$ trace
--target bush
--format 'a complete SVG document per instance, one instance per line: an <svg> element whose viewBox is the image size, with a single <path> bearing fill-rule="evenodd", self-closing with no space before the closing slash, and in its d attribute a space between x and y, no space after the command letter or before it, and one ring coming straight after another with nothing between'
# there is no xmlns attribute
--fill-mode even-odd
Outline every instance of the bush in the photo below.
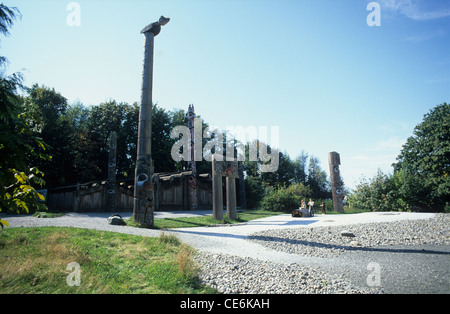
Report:
<svg viewBox="0 0 450 314"><path fill-rule="evenodd" d="M325 199L324 201L326 206L325 209L326 209L326 213L334 212L334 208L333 201L329 199ZM321 213L322 211L321 205L322 201L321 200L317 202L315 202L315 213Z"/></svg>
<svg viewBox="0 0 450 314"><path fill-rule="evenodd" d="M310 197L312 193L311 189L307 187L302 184L294 184L286 188L282 187L275 189L270 190L262 200L260 206L261 210L275 211L279 211L289 213L293 210L300 207L301 202L302 198L307 204L307 201Z"/></svg>

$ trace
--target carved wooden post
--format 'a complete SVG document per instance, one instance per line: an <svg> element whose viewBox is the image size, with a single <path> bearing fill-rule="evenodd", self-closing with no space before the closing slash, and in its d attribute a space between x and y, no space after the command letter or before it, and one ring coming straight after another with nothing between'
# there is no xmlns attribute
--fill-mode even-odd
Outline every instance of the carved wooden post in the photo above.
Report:
<svg viewBox="0 0 450 314"><path fill-rule="evenodd" d="M238 162L239 183L239 187L240 187L239 191L240 195L240 205L241 209L245 209L247 208L246 197L245 183L244 172L243 162Z"/></svg>
<svg viewBox="0 0 450 314"><path fill-rule="evenodd" d="M227 176L226 179L226 196L227 216L228 218L234 220L237 218L236 205L236 190L235 177L231 176Z"/></svg>
<svg viewBox="0 0 450 314"><path fill-rule="evenodd" d="M198 206L197 201L197 174L196 165L195 142L195 121L196 116L193 105L189 105L188 110L187 116L188 122L188 127L190 131L191 138L190 142L191 150L190 159L188 162L188 169L192 171L192 175L189 177L188 194L188 210L196 210Z"/></svg>
<svg viewBox="0 0 450 314"><path fill-rule="evenodd" d="M81 188L81 184L79 183L77 183L76 191L75 196L74 208L74 212L79 212L80 208L81 198L80 192Z"/></svg>
<svg viewBox="0 0 450 314"><path fill-rule="evenodd" d="M153 226L154 218L154 206L153 208L154 196L153 177L154 171L153 162L151 156L151 145L152 103L153 60L154 48L154 37L158 35L161 30L161 26L167 24L170 19L161 17L158 22L153 23L145 27L141 32L145 37L145 44L141 98L138 129L137 157L135 175L134 193L133 216L134 220L141 224L148 226Z"/></svg>
<svg viewBox="0 0 450 314"><path fill-rule="evenodd" d="M212 158L212 177L213 211L213 218L217 220L223 220L223 203L222 180L222 175L223 171L221 162L216 161L216 157L213 153Z"/></svg>
<svg viewBox="0 0 450 314"><path fill-rule="evenodd" d="M340 212L344 212L343 207L343 183L340 176L340 172L339 168L340 162L340 155L336 152L329 152L329 164L331 181L332 189L332 194L334 211Z"/></svg>
<svg viewBox="0 0 450 314"><path fill-rule="evenodd" d="M116 211L117 207L117 195L116 172L116 161L117 141L117 137L116 132L111 132L109 140L109 149L108 172L108 177L105 194L104 203L104 210L110 212Z"/></svg>
<svg viewBox="0 0 450 314"><path fill-rule="evenodd" d="M224 164L224 174L226 178L227 212L227 217L234 220L237 218L236 207L237 202L236 201L236 178L239 178L238 163L237 161L225 161Z"/></svg>
<svg viewBox="0 0 450 314"><path fill-rule="evenodd" d="M212 159L213 190L213 213L214 219L221 220L223 219L223 202L222 181L222 177L225 176L226 178L226 190L227 212L227 217L231 219L237 219L236 208L236 187L235 180L239 177L238 170L238 161L217 161L214 153Z"/></svg>

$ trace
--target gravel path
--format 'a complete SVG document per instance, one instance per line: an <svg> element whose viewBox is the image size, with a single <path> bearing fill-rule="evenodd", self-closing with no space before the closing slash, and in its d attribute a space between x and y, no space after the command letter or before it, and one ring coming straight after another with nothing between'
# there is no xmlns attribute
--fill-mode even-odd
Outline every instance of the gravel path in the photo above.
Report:
<svg viewBox="0 0 450 314"><path fill-rule="evenodd" d="M350 280L346 279L344 273L338 276L323 271L316 267L312 267L296 263L289 264L267 261L252 258L221 254L205 253L203 252L195 258L202 269L200 277L202 282L224 293L274 294L297 294L301 293L328 294L353 294L384 293L383 289L379 287L372 288L353 285Z"/></svg>
<svg viewBox="0 0 450 314"><path fill-rule="evenodd" d="M422 245L427 244L450 245L450 215L440 214L433 218L424 220L404 220L393 222L385 222L338 226L326 226L311 228L297 228L270 230L254 233L248 239L274 250L307 256L330 257L347 251L364 250L373 247L393 245Z"/></svg>
<svg viewBox="0 0 450 314"><path fill-rule="evenodd" d="M319 215L312 218L293 218L287 215L269 217L234 226L186 228L167 231L198 250L199 254L196 258L200 268L202 281L224 293L426 293L449 293L450 246L449 215L417 213L365 213L350 215ZM28 216L7 216L11 227L32 226L65 226L94 229L154 237L159 236L162 231L120 226L110 226L105 222L109 214L102 213L84 214L72 213L65 216L51 219L40 219ZM127 218L132 213L121 213L122 217ZM194 215L204 215L208 212L199 212Z"/></svg>
<svg viewBox="0 0 450 314"><path fill-rule="evenodd" d="M251 251L236 256L220 253L204 253L198 257L202 272L201 280L225 293L408 293L442 293L446 294L450 292L450 215L439 214L427 219L414 220L410 219L392 220L387 222L365 223L352 223L340 221L338 217L329 218L321 217L321 226L317 226L313 223L301 227L270 229L253 233L246 240L269 249L264 256L249 257ZM278 252L277 259L270 258L274 252ZM336 222L338 226L326 226ZM230 253L240 250L234 249Z"/></svg>

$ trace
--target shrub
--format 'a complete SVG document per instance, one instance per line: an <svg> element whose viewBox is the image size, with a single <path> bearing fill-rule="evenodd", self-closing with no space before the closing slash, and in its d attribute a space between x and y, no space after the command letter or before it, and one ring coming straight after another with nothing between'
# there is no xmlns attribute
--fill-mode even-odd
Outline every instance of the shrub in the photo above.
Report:
<svg viewBox="0 0 450 314"><path fill-rule="evenodd" d="M278 187L277 189L273 189L268 192L261 202L260 208L264 210L273 211L280 211L284 212L289 213L293 210L300 207L301 199L305 200L306 204L312 193L311 189L307 187L302 184L294 184L286 188L282 187Z"/></svg>

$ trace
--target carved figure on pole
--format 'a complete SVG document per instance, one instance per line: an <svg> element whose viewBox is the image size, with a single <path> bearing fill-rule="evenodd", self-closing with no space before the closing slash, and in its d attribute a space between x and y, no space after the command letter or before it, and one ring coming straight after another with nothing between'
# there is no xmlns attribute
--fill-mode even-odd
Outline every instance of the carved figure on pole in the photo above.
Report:
<svg viewBox="0 0 450 314"><path fill-rule="evenodd" d="M197 177L195 149L195 124L196 116L193 104L188 106L188 112L186 116L188 120L188 127L190 131L190 159L188 162L188 169L192 171L192 175L189 179L188 192L189 197L188 204L189 210L196 210L198 205L197 204L197 191L196 187L197 183Z"/></svg>
<svg viewBox="0 0 450 314"><path fill-rule="evenodd" d="M153 226L154 218L154 196L153 180L154 168L151 155L152 95L153 67L154 43L154 37L158 35L161 30L161 26L165 25L171 20L162 16L158 21L150 24L140 32L145 35L145 44L143 68L143 75L138 130L137 157L135 175L134 193L133 214L135 221L147 226Z"/></svg>
<svg viewBox="0 0 450 314"><path fill-rule="evenodd" d="M223 202L222 181L222 177L225 176L226 178L226 193L227 215L229 219L237 219L236 208L236 189L235 180L239 177L238 168L238 161L217 161L215 153L212 157L212 166L213 188L213 215L214 219L219 220L223 220Z"/></svg>
<svg viewBox="0 0 450 314"><path fill-rule="evenodd" d="M117 196L116 173L116 162L117 140L117 136L116 132L111 132L109 140L109 148L108 171L108 176L106 189L106 193L104 194L105 204L103 210L108 211L112 211L112 212L116 211L117 207Z"/></svg>
<svg viewBox="0 0 450 314"><path fill-rule="evenodd" d="M332 189L332 194L334 211L340 212L344 212L343 207L343 183L340 176L340 172L339 168L340 162L340 155L336 152L329 152L329 164L331 181Z"/></svg>

